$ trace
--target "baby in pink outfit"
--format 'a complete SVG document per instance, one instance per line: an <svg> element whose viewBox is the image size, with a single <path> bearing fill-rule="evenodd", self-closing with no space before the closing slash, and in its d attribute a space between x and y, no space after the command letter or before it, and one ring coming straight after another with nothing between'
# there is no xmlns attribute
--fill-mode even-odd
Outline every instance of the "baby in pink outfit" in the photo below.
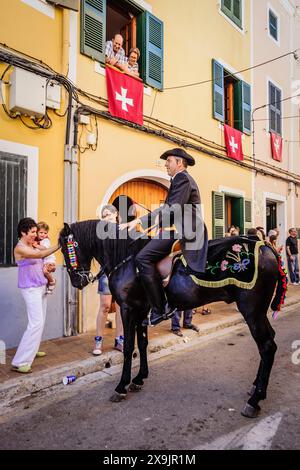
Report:
<svg viewBox="0 0 300 470"><path fill-rule="evenodd" d="M48 294L52 294L55 287L56 281L52 273L56 271L56 259L54 254L44 258L43 272L48 282L46 293ZM39 244L36 248L45 249L50 248L51 244L48 235L49 230L49 226L44 222L39 222L37 225L37 236Z"/></svg>

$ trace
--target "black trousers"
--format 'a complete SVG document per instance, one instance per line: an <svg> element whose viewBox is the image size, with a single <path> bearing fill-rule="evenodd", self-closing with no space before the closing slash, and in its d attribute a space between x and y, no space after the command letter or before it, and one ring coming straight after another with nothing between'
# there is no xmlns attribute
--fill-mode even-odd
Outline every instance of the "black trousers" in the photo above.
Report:
<svg viewBox="0 0 300 470"><path fill-rule="evenodd" d="M151 240L138 254L135 259L137 268L138 266L140 278L144 287L149 301L152 307L160 312L164 312L165 310L166 299L160 276L156 269L156 263L162 259L170 253L174 242L174 236L172 232L170 234L170 239L166 240L156 238Z"/></svg>
<svg viewBox="0 0 300 470"><path fill-rule="evenodd" d="M165 257L170 253L175 240L173 233L174 232L170 232L170 240L160 239L156 238L151 240L138 254L135 259L136 265L141 273L151 274L156 272L155 265L156 263Z"/></svg>

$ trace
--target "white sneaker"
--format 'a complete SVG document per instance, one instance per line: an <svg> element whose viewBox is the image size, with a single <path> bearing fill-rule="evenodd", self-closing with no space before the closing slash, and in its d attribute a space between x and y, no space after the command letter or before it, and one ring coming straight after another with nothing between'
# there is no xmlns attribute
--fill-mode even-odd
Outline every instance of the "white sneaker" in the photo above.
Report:
<svg viewBox="0 0 300 470"><path fill-rule="evenodd" d="M299 283L295 282L293 282L292 285L299 285Z"/></svg>
<svg viewBox="0 0 300 470"><path fill-rule="evenodd" d="M102 352L103 338L100 336L96 336L95 339L95 349L93 350L93 354L94 356L98 356L102 354Z"/></svg>

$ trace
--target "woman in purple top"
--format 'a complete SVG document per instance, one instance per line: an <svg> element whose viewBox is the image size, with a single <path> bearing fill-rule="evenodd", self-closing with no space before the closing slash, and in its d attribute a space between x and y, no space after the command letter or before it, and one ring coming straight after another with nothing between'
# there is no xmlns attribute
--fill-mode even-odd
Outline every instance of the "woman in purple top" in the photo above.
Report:
<svg viewBox="0 0 300 470"><path fill-rule="evenodd" d="M17 228L19 241L14 250L15 259L18 266L18 286L21 290L26 306L28 318L28 323L27 328L22 338L16 353L12 361L12 369L18 372L27 373L31 371L31 365L36 355L43 356L46 354L38 351L46 318L46 308L47 304L46 289L47 280L43 273L43 263L42 259L50 255L59 249L59 244L47 249L38 245L36 241L37 231L37 224L32 218L25 218L20 220Z"/></svg>

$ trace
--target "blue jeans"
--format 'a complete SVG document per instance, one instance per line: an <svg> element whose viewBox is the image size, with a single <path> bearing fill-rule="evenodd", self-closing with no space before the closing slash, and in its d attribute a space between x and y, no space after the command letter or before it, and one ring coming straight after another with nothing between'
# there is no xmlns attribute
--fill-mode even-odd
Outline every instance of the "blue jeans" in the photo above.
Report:
<svg viewBox="0 0 300 470"><path fill-rule="evenodd" d="M180 311L176 310L174 315L172 318L172 322L171 326L172 330L179 330L180 328L180 321L182 313L182 311ZM186 310L184 311L183 312L183 326L188 326L192 324L192 322L193 310Z"/></svg>
<svg viewBox="0 0 300 470"><path fill-rule="evenodd" d="M290 257L288 257L288 268L290 280L291 283L299 283L299 268L298 255L292 255L290 259Z"/></svg>

